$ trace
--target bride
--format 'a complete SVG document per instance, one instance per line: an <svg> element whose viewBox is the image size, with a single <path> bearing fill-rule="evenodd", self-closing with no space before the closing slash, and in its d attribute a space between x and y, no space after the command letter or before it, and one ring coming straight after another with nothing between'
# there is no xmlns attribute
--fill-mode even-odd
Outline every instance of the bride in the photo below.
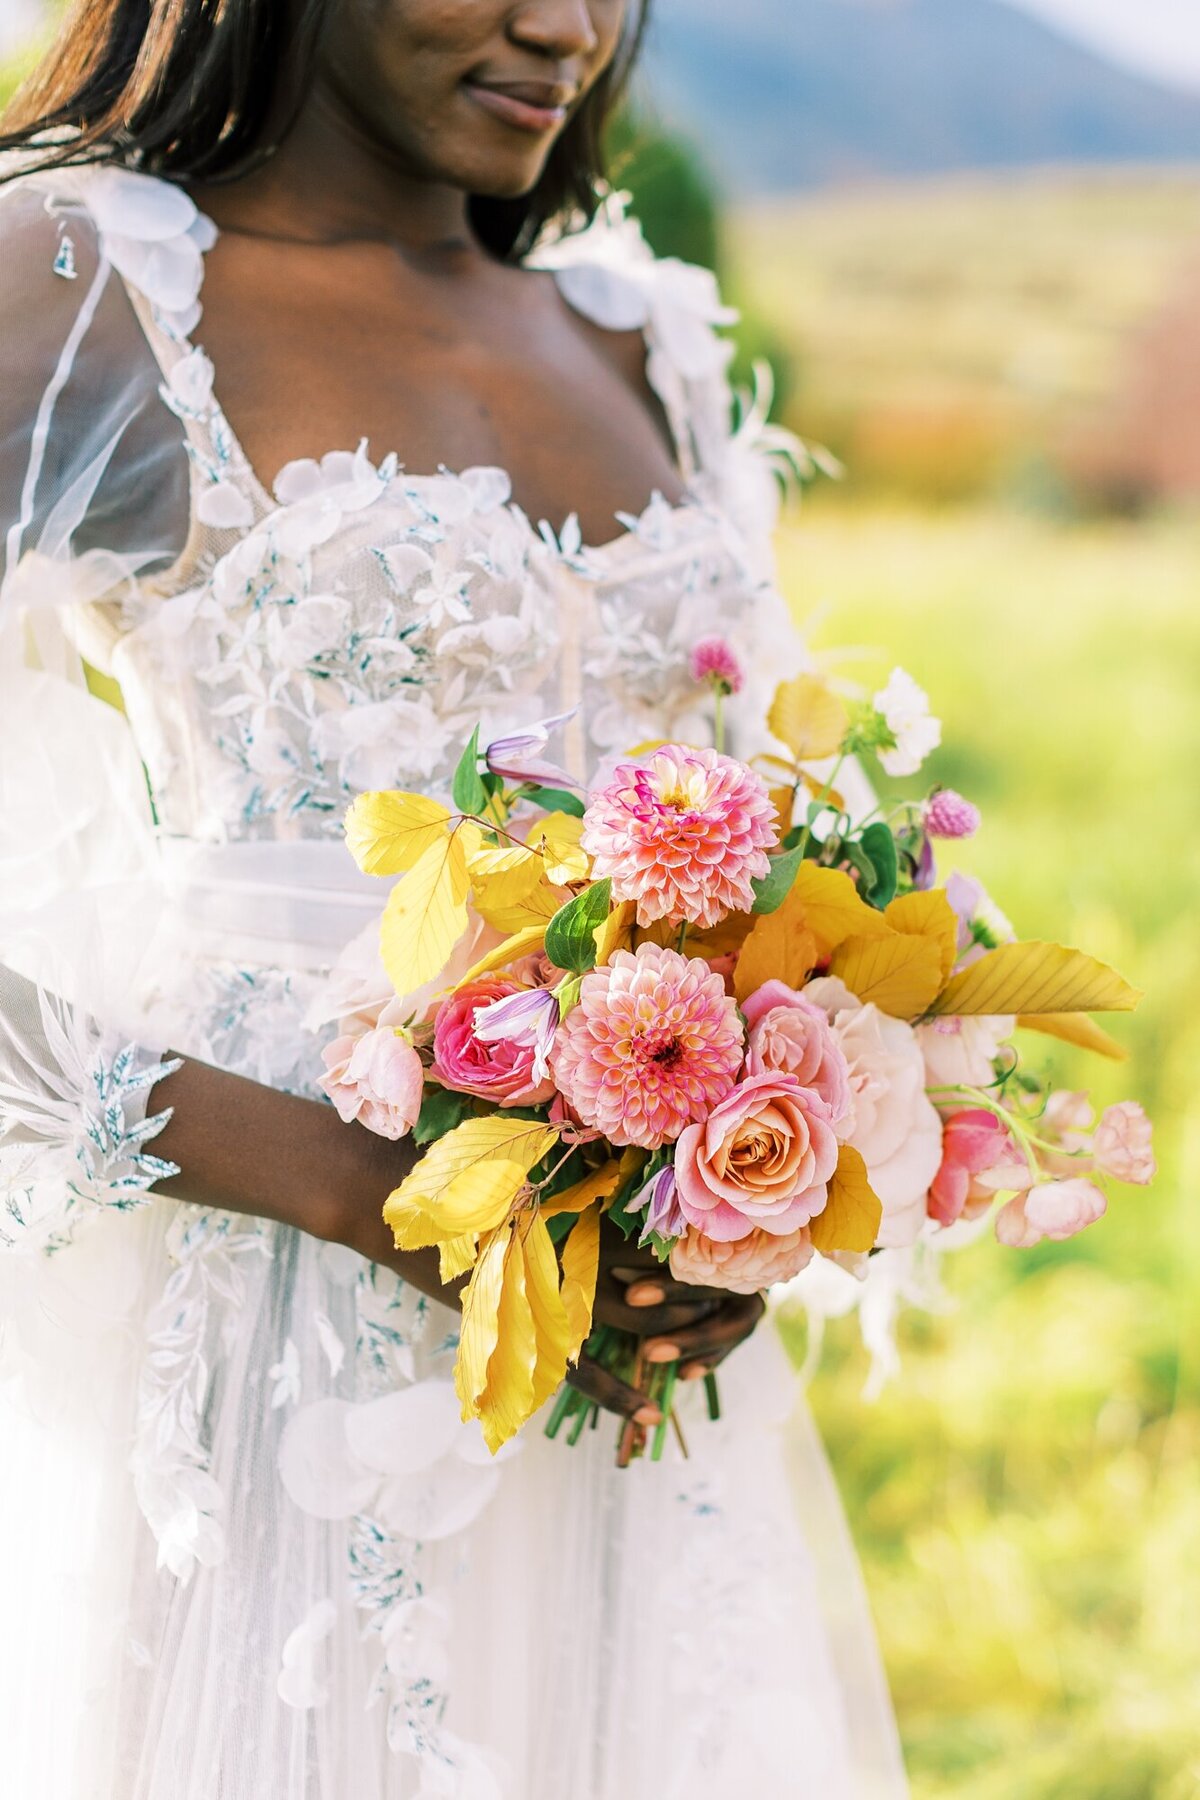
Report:
<svg viewBox="0 0 1200 1800"><path fill-rule="evenodd" d="M607 1247L597 1311L697 1377L722 1361L723 1420L690 1413L690 1456L616 1472L604 1430L572 1449L530 1430L495 1463L459 1418L449 1382L457 1309L426 1256L394 1251L380 1209L418 1151L342 1124L315 1084L338 1019L381 992L372 924L382 901L340 842L346 804L367 787L445 789L466 736L546 738L539 722L566 714L553 754L582 773L640 740L703 729L688 653L719 629L749 672L731 714L745 754L775 681L800 661L769 571L778 441L751 407L735 430L722 309L708 274L652 255L600 182L600 136L646 23L620 0L88 0L16 102L0 141L0 870L0 1457L0 1743L12 1800L712 1800L732 1794L858 1800L906 1792L890 1711L833 1487L761 1303L678 1286L619 1244ZM613 1413L653 1418L650 1402L584 1361L574 1379Z"/></svg>

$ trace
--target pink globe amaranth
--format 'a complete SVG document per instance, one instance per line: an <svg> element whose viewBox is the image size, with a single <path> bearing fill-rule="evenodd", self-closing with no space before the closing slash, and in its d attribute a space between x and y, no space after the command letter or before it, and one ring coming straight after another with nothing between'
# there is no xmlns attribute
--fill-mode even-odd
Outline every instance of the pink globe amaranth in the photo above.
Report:
<svg viewBox="0 0 1200 1800"><path fill-rule="evenodd" d="M424 1074L421 1061L407 1034L385 1025L354 1035L341 1035L321 1052L326 1070L318 1083L345 1122L356 1121L379 1136L395 1141L410 1132L419 1114L423 1096Z"/></svg>
<svg viewBox="0 0 1200 1800"><path fill-rule="evenodd" d="M1007 1247L1030 1248L1047 1239L1063 1242L1102 1218L1107 1210L1107 1197L1093 1182L1080 1178L1043 1182L1018 1195L998 1211L995 1226L996 1238Z"/></svg>
<svg viewBox="0 0 1200 1800"><path fill-rule="evenodd" d="M577 1004L560 1026L551 1066L559 1090L580 1119L616 1145L655 1148L675 1139L688 1124L705 1116L733 1086L743 1058L743 1032L736 1005L706 962L648 943L633 952L619 951L607 966L584 976Z"/></svg>
<svg viewBox="0 0 1200 1800"><path fill-rule="evenodd" d="M839 1146L824 1099L789 1075L772 1072L748 1075L701 1123L687 1128L678 1139L674 1163L680 1207L687 1221L706 1236L732 1243L760 1228L773 1236L786 1236L807 1223L826 1207L829 1183L838 1163Z"/></svg>
<svg viewBox="0 0 1200 1800"><path fill-rule="evenodd" d="M538 1080L535 1073L535 1047L505 1039L490 1043L480 1039L475 1030L475 1010L522 991L520 984L501 974L483 975L459 988L440 1005L435 1019L433 1076L442 1086L493 1102L502 1107L539 1104L552 1098L556 1090L552 1079Z"/></svg>
<svg viewBox="0 0 1200 1800"><path fill-rule="evenodd" d="M673 1246L670 1258L670 1271L677 1281L696 1286L708 1286L749 1296L775 1284L791 1280L806 1267L815 1252L806 1226L780 1237L757 1228L738 1241L719 1241L707 1236L692 1226Z"/></svg>
<svg viewBox="0 0 1200 1800"><path fill-rule="evenodd" d="M1158 1170L1153 1151L1153 1130L1151 1122L1141 1106L1135 1102L1125 1101L1108 1107L1102 1115L1094 1136L1093 1149L1096 1167L1101 1173L1123 1182L1138 1185L1150 1184Z"/></svg>
<svg viewBox="0 0 1200 1800"><path fill-rule="evenodd" d="M951 840L961 840L973 836L980 828L981 818L978 808L953 789L939 789L927 802L924 811L925 828L930 837Z"/></svg>
<svg viewBox="0 0 1200 1800"><path fill-rule="evenodd" d="M848 1063L823 1009L806 1001L802 994L776 979L761 986L742 1005L748 1028L747 1071L753 1074L775 1070L793 1075L802 1085L817 1092L829 1108L831 1121L836 1125L850 1114L853 1104Z"/></svg>
<svg viewBox="0 0 1200 1800"><path fill-rule="evenodd" d="M737 695L744 683L744 673L740 662L729 641L718 635L711 635L698 640L689 657L689 668L693 679L698 682L709 682L731 695Z"/></svg>
<svg viewBox="0 0 1200 1800"><path fill-rule="evenodd" d="M710 929L731 912L749 912L754 902L753 882L769 873L768 851L777 841L777 816L763 779L742 764L715 751L668 744L641 762L618 765L608 785L592 796L586 811L581 844L592 860L595 879L611 878L614 900L636 902L638 921L645 927L658 919L682 920Z"/></svg>

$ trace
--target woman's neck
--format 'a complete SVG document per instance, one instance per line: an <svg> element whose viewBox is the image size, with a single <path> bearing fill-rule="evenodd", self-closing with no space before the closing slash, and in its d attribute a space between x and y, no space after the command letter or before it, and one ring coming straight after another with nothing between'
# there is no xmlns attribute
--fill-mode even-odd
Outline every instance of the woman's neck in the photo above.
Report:
<svg viewBox="0 0 1200 1800"><path fill-rule="evenodd" d="M396 154L366 137L327 89L315 89L277 152L262 166L236 182L204 188L197 198L221 229L317 242L378 238L415 252L478 250L467 216L467 197L460 189L421 178Z"/></svg>

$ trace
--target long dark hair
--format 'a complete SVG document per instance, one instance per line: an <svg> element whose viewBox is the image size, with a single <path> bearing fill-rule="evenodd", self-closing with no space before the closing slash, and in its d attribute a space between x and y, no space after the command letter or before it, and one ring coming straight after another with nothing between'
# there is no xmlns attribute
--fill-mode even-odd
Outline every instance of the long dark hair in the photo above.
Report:
<svg viewBox="0 0 1200 1800"><path fill-rule="evenodd" d="M78 0L52 49L18 92L4 117L0 151L22 149L37 169L113 160L177 182L234 181L269 158L297 115L312 79L316 49L333 0ZM644 40L648 0L635 0L636 12L617 61L603 74L556 142L541 180L530 193L512 201L473 196L470 211L476 234L492 253L508 259L524 254L547 222L596 211L604 168L603 131Z"/></svg>

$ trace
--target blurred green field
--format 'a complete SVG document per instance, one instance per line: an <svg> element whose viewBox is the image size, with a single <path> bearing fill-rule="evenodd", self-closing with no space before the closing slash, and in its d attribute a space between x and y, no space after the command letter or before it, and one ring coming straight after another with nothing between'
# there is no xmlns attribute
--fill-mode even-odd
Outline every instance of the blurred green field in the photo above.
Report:
<svg viewBox="0 0 1200 1800"><path fill-rule="evenodd" d="M782 537L784 586L813 643L840 672L871 684L899 661L927 686L946 735L928 773L965 791L983 807L985 830L953 860L984 880L1023 934L1056 937L1102 954L1148 992L1139 1014L1114 1026L1133 1058L1117 1067L1031 1037L1027 1050L1051 1062L1063 1083L1142 1100L1156 1117L1161 1174L1151 1191L1124 1189L1107 1219L1075 1243L1023 1254L1004 1251L989 1237L948 1262L955 1311L905 1318L902 1375L875 1405L860 1400L867 1364L853 1321L835 1322L812 1393L863 1558L919 1800L1177 1800L1200 1793L1200 1256L1189 1173L1200 1158L1200 918L1200 795L1193 773L1200 748L1200 522L1066 524L998 511L883 510L818 500Z"/></svg>

